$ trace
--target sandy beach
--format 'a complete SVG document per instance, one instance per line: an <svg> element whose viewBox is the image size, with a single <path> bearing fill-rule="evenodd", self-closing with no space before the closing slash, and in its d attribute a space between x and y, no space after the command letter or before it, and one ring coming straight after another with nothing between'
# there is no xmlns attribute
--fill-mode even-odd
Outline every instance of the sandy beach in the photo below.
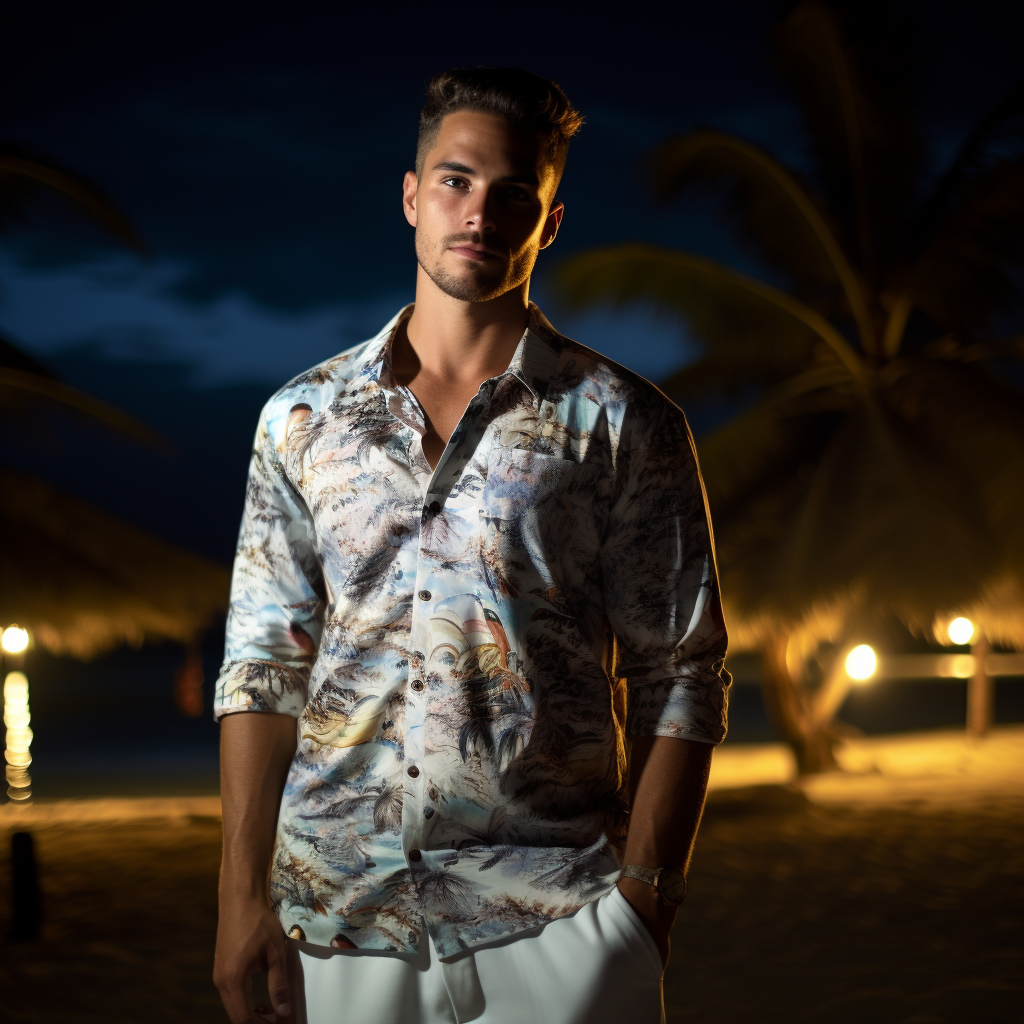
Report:
<svg viewBox="0 0 1024 1024"><path fill-rule="evenodd" d="M925 1024L968 1021L997 1024L1024 1021L1024 729L1013 726L973 744L955 732L853 740L841 755L844 771L794 784L787 752L779 745L723 747L716 755L711 790L690 876L690 893L676 926L665 988L668 1021L701 1023L783 1021ZM12 831L29 830L35 836L44 906L42 937L34 942L11 941L6 899L0 924L5 936L0 972L4 995L3 1020L22 1022L225 1022L210 976L216 912L215 895L220 836L219 805L214 797L73 801L0 808L5 850ZM9 892L9 857L3 857L1 885Z"/></svg>

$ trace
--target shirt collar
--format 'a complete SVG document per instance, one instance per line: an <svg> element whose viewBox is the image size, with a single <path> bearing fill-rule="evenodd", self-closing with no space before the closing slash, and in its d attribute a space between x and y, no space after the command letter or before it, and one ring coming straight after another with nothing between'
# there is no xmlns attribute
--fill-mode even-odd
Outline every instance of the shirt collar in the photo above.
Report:
<svg viewBox="0 0 1024 1024"><path fill-rule="evenodd" d="M554 375L560 362L561 348L559 336L539 308L531 301L529 305L530 316L527 328L510 362L507 373L516 376L528 389L535 400L543 398L549 382Z"/></svg>
<svg viewBox="0 0 1024 1024"><path fill-rule="evenodd" d="M398 311L376 336L367 342L361 361L361 365L353 376L353 383L372 382L385 389L391 389L393 385L391 366L391 343L398 328L412 313L414 304L410 303Z"/></svg>
<svg viewBox="0 0 1024 1024"><path fill-rule="evenodd" d="M532 300L529 304L529 322L506 370L506 375L515 376L525 385L535 400L543 397L549 382L557 370L561 352L558 334ZM371 381L386 389L392 389L391 356L392 341L399 327L412 313L413 303L401 309L366 346L359 368L353 376L353 383Z"/></svg>

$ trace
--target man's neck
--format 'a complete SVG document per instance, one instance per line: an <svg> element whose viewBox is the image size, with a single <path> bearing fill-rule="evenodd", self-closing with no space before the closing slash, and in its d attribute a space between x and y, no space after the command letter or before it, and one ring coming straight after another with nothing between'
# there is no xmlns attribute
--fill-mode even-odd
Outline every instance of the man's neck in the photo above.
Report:
<svg viewBox="0 0 1024 1024"><path fill-rule="evenodd" d="M420 369L433 378L465 383L480 382L501 373L507 368L529 321L528 302L528 282L498 298L487 302L468 302L452 298L440 290L423 270L418 267L415 307L406 325L405 333Z"/></svg>

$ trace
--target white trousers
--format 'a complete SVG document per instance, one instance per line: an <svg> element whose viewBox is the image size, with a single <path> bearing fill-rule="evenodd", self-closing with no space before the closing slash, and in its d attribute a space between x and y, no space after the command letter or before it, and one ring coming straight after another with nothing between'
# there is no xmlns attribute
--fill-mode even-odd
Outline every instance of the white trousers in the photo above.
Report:
<svg viewBox="0 0 1024 1024"><path fill-rule="evenodd" d="M505 939L440 960L426 934L415 954L400 954L371 950L338 950L289 939L289 979L296 1024L618 1024L664 1024L661 957L651 935L617 888L571 915Z"/></svg>

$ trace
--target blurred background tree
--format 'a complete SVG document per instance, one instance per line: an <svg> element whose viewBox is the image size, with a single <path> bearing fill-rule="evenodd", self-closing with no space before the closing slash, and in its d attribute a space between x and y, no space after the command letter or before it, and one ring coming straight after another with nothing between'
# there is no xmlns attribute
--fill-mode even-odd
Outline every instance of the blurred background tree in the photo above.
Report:
<svg viewBox="0 0 1024 1024"><path fill-rule="evenodd" d="M715 527L722 582L734 647L760 650L765 704L805 773L835 767L836 701L807 683L807 657L823 641L848 642L868 617L896 614L913 633L928 636L943 617L969 613L987 639L1018 647L1024 639L1024 336L1020 333L1024 299L1024 82L984 116L945 169L935 173L912 102L912 36L889 4L801 2L793 8L772 39L775 62L801 111L809 145L807 174L801 174L743 138L706 130L667 140L650 160L654 187L665 201L697 189L719 201L728 223L773 279L759 280L699 255L634 243L593 250L566 261L556 279L561 296L572 306L650 302L681 317L703 346L701 356L661 383L667 394L685 404L713 393L735 396L742 411L698 442Z"/></svg>
<svg viewBox="0 0 1024 1024"><path fill-rule="evenodd" d="M15 621L51 652L89 658L122 644L167 639L191 645L227 603L228 569L132 526L34 476L0 465L0 530L5 542L0 557L0 627ZM126 215L95 185L14 143L0 143L0 234L29 225L33 213L55 196L67 202L122 245L141 255L147 250ZM68 409L166 455L169 447L151 428L113 406L58 380L51 370L0 334L0 411L7 418L35 419L53 415L56 408ZM130 469L125 472L125 487L132 486ZM84 451L83 458L101 456Z"/></svg>

